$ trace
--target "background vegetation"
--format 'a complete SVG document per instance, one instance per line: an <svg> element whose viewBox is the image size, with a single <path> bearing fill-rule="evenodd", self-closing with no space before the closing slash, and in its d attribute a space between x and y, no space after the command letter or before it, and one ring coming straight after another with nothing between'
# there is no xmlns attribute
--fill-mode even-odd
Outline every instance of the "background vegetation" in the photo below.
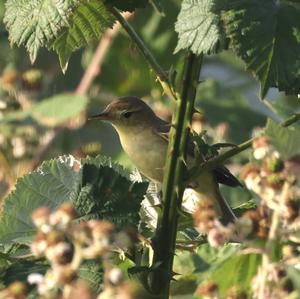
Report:
<svg viewBox="0 0 300 299"><path fill-rule="evenodd" d="M187 49L199 56L204 53L200 79L195 98L195 107L203 113L193 117L193 129L198 132L207 131L206 142L212 144L225 141L238 144L256 135L269 119L267 129L268 141L261 146L254 145L254 153L243 152L231 159L228 167L238 176L243 172L246 184L245 165L254 161L257 169L264 169L260 158L255 157L255 149L262 147L269 153L279 152L280 161L292 161L298 168L300 148L299 124L293 124L294 130L282 129L278 124L300 110L300 103L297 96L300 92L300 10L298 1L223 1L190 1L186 0L150 1L62 1L62 17L58 20L53 6L41 11L41 18L45 23L31 16L27 4L31 2L33 11L40 1L0 1L0 198L3 206L0 227L0 268L1 282L4 289L17 280L26 282L28 273L46 273L56 267L46 254L32 255L29 248L37 238L35 226L31 219L33 210L45 205L53 211L70 199L82 220L103 219L113 222L115 228L105 231L105 236L117 233L125 226L137 227L143 238L134 254L127 243L105 249L115 253L113 258L101 255L104 262L99 263L99 255L91 256L83 254L82 263L76 265L81 277L92 282L92 289L98 293L111 288L117 293L125 288L129 276L147 286L148 276L156 265L151 265L152 248L149 244L155 223L155 214L161 210L152 208L153 201L158 200L153 188L136 173L132 173L134 167L122 151L116 133L108 124L87 121L87 117L98 112L115 97L126 95L140 96L150 104L158 115L167 120L172 120L173 103L162 89L157 72L144 57L136 44L115 20L111 5L120 9L167 75L167 81L172 82L176 73L175 83L179 86ZM218 296L237 299L242 289L244 296L254 296L256 290L248 291L262 259L266 265L264 252L258 251L271 240L265 237L245 246L231 243L208 244L195 228L191 216L179 221L174 269L179 274L170 289L173 298L190 298L194 296ZM264 196L263 192L248 185L245 189L222 189L238 214L257 205ZM284 238L276 244L271 260L282 266L284 245L296 249L297 241ZM285 270L284 279L295 287L300 278L294 263ZM50 225L52 230L65 234L72 245L77 240L69 226L61 229L59 221ZM122 282L108 276L115 265L123 273ZM204 288L195 294L198 284L209 281ZM145 193L148 206L139 211ZM35 297L36 289L28 286L29 293ZM271 227L273 213L269 211L268 222ZM248 248L250 253L243 255L236 254ZM132 287L126 293L137 296ZM188 38L187 32L191 31L195 38ZM142 293L139 298L146 298L150 294ZM284 184L282 183L277 191L281 194ZM74 283L71 278L66 284ZM300 176L296 171L295 180Z"/></svg>

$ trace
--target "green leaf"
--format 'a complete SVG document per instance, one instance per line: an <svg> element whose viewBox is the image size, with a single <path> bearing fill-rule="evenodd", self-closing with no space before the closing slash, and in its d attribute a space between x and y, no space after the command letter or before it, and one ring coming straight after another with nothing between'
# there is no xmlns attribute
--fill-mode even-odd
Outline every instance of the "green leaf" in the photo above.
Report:
<svg viewBox="0 0 300 299"><path fill-rule="evenodd" d="M20 281L26 283L27 283L27 278L29 274L33 273L37 273L44 274L46 271L48 267L45 262L31 261L24 260L20 260L20 261L14 263L6 270L4 280L5 285L8 285L16 281Z"/></svg>
<svg viewBox="0 0 300 299"><path fill-rule="evenodd" d="M130 225L137 226L140 218L139 215L140 204L147 189L148 183L143 183L133 182L124 176L120 174L119 170L112 165L106 167L107 160L100 157L97 158L85 160L82 171L82 178L80 194L74 202L76 208L81 215L82 213L84 219L104 218L111 221L119 227L122 227Z"/></svg>
<svg viewBox="0 0 300 299"><path fill-rule="evenodd" d="M71 54L75 51L95 40L99 40L101 36L107 28L112 27L114 21L111 15L101 1L97 0L91 0L87 1L82 1L76 10L70 22L69 27L60 34L52 44L51 46L57 53L59 57L61 68L65 71L67 67Z"/></svg>
<svg viewBox="0 0 300 299"><path fill-rule="evenodd" d="M77 115L85 109L88 103L88 100L86 96L71 94L60 94L46 99L45 99L33 105L30 109L23 111L12 112L5 115L1 122L6 123L4 122L23 120L24 118L31 117L35 120L40 124L44 126L53 127L59 126L69 119Z"/></svg>
<svg viewBox="0 0 300 299"><path fill-rule="evenodd" d="M20 0L8 0L6 3L6 10L4 20L6 24L12 44L16 44L19 46L24 44L30 56L31 61L34 62L36 58L39 49L44 46L55 37L63 27L67 27L69 23L69 19L80 0L51 1L47 0L32 0L28 1Z"/></svg>
<svg viewBox="0 0 300 299"><path fill-rule="evenodd" d="M49 98L45 99L41 102L37 104L30 110L29 115L33 117L38 123L51 127L59 126L69 119L77 115L87 107L88 101L86 96L70 94L62 94Z"/></svg>
<svg viewBox="0 0 300 299"><path fill-rule="evenodd" d="M143 8L148 4L148 0L106 0L105 2L110 5L115 7L123 11L133 11L137 8Z"/></svg>
<svg viewBox="0 0 300 299"><path fill-rule="evenodd" d="M224 49L226 46L225 36L220 25L221 20L220 15L220 5L221 1L213 0L183 0L180 12L174 29L178 32L179 38L175 51L176 52L183 49L189 49L194 53L198 55L202 53L207 54L216 53Z"/></svg>
<svg viewBox="0 0 300 299"><path fill-rule="evenodd" d="M244 61L248 69L254 72L261 85L260 95L263 99L270 87L276 87L281 91L288 93L295 94L300 93L300 8L283 1L265 0L266 1L255 0L243 0L239 1L229 0L226 10L222 16L227 37L230 38L230 46Z"/></svg>
<svg viewBox="0 0 300 299"><path fill-rule="evenodd" d="M188 277L191 275L195 275L197 278L197 280L202 280L208 278L214 270L218 268L221 265L228 259L236 253L239 248L239 246L235 244L228 244L220 249L212 248L208 243L201 245L193 252L179 251L174 257L174 266L173 271L181 274L181 278Z"/></svg>
<svg viewBox="0 0 300 299"><path fill-rule="evenodd" d="M210 279L218 284L221 297L225 296L228 289L234 286L238 286L242 290L249 291L252 279L257 272L258 267L261 262L261 255L255 254L245 254L241 255L233 256L228 259L211 274Z"/></svg>
<svg viewBox="0 0 300 299"><path fill-rule="evenodd" d="M89 261L86 261L80 266L78 275L80 279L82 279L88 282L89 286L92 288L95 293L99 293L102 287L103 279L103 269L99 261L87 260Z"/></svg>
<svg viewBox="0 0 300 299"><path fill-rule="evenodd" d="M79 163L70 157L61 157L61 158L44 162L41 167L37 170L28 174L23 177L18 179L15 188L4 201L2 216L0 222L0 243L30 243L30 237L36 232L31 220L31 214L33 210L44 205L54 210L63 202L74 199L77 194L77 190L80 183L80 177L79 173L73 170L71 166Z"/></svg>
<svg viewBox="0 0 300 299"><path fill-rule="evenodd" d="M276 123L272 120L268 118L267 124L265 130L265 134L271 138L272 143L277 150L284 159L288 159L295 155L300 153L300 130L290 127L285 128Z"/></svg>
<svg viewBox="0 0 300 299"><path fill-rule="evenodd" d="M129 225L133 225L137 226L139 219L139 208L148 184L130 181L129 178L121 174L126 170L118 171L119 167L115 167L113 163L108 159L100 157L86 159L82 161L82 164L71 156L67 157L62 157L44 162L39 169L30 173L19 179L16 184L15 191L11 192L4 202L2 217L0 221L0 243L5 244L21 243L22 244L29 244L35 232L35 229L31 221L31 215L33 210L42 206L46 206L53 210L57 208L60 204L66 201L72 201L74 204L82 219L107 219L111 221L119 227L124 227Z"/></svg>

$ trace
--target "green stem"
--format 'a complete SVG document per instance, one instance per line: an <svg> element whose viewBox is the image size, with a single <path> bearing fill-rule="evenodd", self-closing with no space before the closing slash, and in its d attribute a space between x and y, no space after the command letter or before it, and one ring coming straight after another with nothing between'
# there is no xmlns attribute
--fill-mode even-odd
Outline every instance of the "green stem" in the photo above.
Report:
<svg viewBox="0 0 300 299"><path fill-rule="evenodd" d="M188 182L192 181L200 175L203 171L212 170L218 165L222 164L227 160L238 154L251 147L253 142L257 137L256 138L252 138L224 153L203 163L199 166L196 166L190 169L188 177ZM297 113L292 116L280 124L283 127L287 127L300 120L300 113Z"/></svg>
<svg viewBox="0 0 300 299"><path fill-rule="evenodd" d="M195 94L202 61L202 56L197 58L194 54L189 54L185 63L183 85L181 96L176 103L176 110L174 116L174 125L171 129L167 160L165 168L163 187L163 205L162 214L158 221L156 235L153 242L154 249L153 266L153 276L150 282L150 289L161 298L169 298L169 292L170 282L172 275L173 260L175 252L177 230L178 218L178 212L181 207L182 195L184 190L183 179L186 170L185 161L186 151L190 129L190 121L193 110Z"/></svg>
<svg viewBox="0 0 300 299"><path fill-rule="evenodd" d="M171 99L176 100L177 97L171 84L166 73L159 64L151 52L140 37L125 18L124 18L116 8L108 6L108 8L115 18L119 21L123 28L134 42L144 56L146 60L150 65L156 74L165 92Z"/></svg>

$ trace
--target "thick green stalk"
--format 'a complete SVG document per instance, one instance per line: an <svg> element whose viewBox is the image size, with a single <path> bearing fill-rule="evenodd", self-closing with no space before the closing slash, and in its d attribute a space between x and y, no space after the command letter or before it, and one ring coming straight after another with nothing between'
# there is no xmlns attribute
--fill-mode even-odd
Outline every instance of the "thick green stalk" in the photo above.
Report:
<svg viewBox="0 0 300 299"><path fill-rule="evenodd" d="M196 178L204 171L210 170L214 169L217 165L223 164L225 161L234 156L251 147L253 142L256 138L251 138L243 143L229 150L222 154L203 163L199 166L196 166L191 169L190 169L188 177L188 182L192 181ZM287 127L300 120L300 113L297 113L292 116L280 124L283 127Z"/></svg>
<svg viewBox="0 0 300 299"><path fill-rule="evenodd" d="M174 100L178 99L177 98L172 85L169 80L167 73L164 71L151 52L147 47L143 41L133 28L132 28L130 24L121 14L116 8L108 6L108 8L115 18L119 21L123 28L134 42L144 56L146 60L150 65L156 74L161 84L163 89L168 96Z"/></svg>
<svg viewBox="0 0 300 299"><path fill-rule="evenodd" d="M169 292L170 282L172 275L173 260L175 252L178 218L178 212L181 207L182 197L184 189L183 182L183 178L185 174L185 156L190 128L190 121L193 110L194 99L201 66L202 57L197 57L193 54L189 54L185 63L185 68L184 72L183 85L181 95L176 104L176 108L173 120L173 124L170 134L170 139L164 177L163 188L163 203L162 214L158 221L156 236L153 241L154 252L153 265L154 270L150 282L150 287L153 292L159 295L159 298L169 298Z"/></svg>

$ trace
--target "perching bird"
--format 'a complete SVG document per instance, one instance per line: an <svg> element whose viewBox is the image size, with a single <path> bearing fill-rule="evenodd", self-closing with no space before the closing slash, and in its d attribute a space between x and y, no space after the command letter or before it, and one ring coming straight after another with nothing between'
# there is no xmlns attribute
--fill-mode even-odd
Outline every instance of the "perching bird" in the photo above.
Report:
<svg viewBox="0 0 300 299"><path fill-rule="evenodd" d="M108 121L113 125L119 135L122 147L131 160L141 173L151 180L157 182L162 183L163 179L163 172L166 160L168 141L168 133L170 129L170 125L166 122L158 117L149 106L138 97L129 96L119 98L108 105L103 112L90 118ZM213 201L216 210L221 217L224 223L232 222L235 218L234 214L228 204L222 196L220 192L218 182L233 187L241 185L237 179L230 173L228 169L222 166L218 166L212 171L205 172L199 176L195 182L192 182L193 189L199 194L199 198L205 198ZM193 159L192 152L187 159L189 160Z"/></svg>

